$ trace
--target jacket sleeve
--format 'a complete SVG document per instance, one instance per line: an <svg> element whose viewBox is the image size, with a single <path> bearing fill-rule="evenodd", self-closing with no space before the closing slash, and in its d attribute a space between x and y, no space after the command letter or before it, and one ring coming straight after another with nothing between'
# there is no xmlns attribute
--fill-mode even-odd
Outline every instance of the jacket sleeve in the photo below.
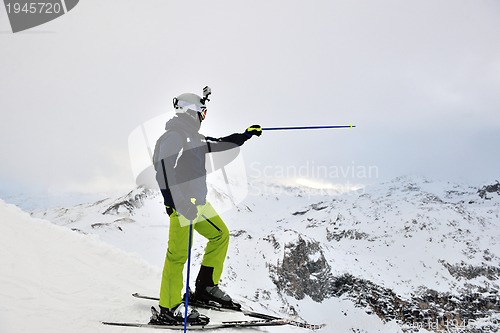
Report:
<svg viewBox="0 0 500 333"><path fill-rule="evenodd" d="M154 165L157 172L157 181L162 189L168 188L178 183L175 167L180 152L183 147L183 143L181 135L175 132L170 132L160 138L156 145L154 155Z"/></svg>
<svg viewBox="0 0 500 333"><path fill-rule="evenodd" d="M250 137L243 133L235 133L228 136L219 138L206 137L208 149L208 152L219 152L224 151L238 147L244 144Z"/></svg>

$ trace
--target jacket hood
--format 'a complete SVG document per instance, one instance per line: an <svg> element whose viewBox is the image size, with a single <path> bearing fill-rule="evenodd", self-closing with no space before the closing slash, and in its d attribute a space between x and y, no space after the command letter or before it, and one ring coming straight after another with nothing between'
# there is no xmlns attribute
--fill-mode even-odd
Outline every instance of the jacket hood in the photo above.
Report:
<svg viewBox="0 0 500 333"><path fill-rule="evenodd" d="M169 120L168 120L165 126L165 130L180 130L188 134L193 134L198 133L201 126L201 122L194 119L187 115L183 114L178 114Z"/></svg>

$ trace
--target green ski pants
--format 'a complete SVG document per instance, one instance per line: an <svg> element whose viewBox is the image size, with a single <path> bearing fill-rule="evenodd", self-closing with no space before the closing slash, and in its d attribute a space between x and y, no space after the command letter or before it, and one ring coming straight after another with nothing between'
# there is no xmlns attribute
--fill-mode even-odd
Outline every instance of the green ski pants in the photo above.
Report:
<svg viewBox="0 0 500 333"><path fill-rule="evenodd" d="M183 270L188 257L189 227L190 221L174 210L170 217L170 225L168 245L163 271L160 293L160 299L159 306L166 308L173 308L183 301L182 297L184 284L183 277ZM213 267L213 273L212 278L214 284L218 284L223 268L224 261L226 257L229 241L229 233L228 229L223 221L218 215L210 203L198 206L198 217L193 223L193 229L208 240L202 262L202 266Z"/></svg>

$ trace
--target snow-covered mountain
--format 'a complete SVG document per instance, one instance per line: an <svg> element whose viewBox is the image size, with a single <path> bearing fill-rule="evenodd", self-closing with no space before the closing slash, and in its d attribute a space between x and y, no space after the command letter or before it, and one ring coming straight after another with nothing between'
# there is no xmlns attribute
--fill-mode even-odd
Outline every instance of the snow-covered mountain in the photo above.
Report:
<svg viewBox="0 0 500 333"><path fill-rule="evenodd" d="M233 234L222 284L227 291L249 307L299 316L311 322L327 322L329 332L390 332L456 329L462 332L491 332L499 329L500 221L500 186L498 182L478 188L444 182L433 182L417 177L400 177L390 182L339 195L304 188L280 186L254 182L250 184L250 194L244 202L222 215ZM137 188L125 196L70 208L54 209L32 214L83 234L97 235L100 240L137 255L159 270L163 263L168 233L168 218L163 208L161 194L152 190ZM204 242L197 234L193 249L194 269L201 260ZM227 197L222 190L212 188L210 194L214 206L225 204ZM135 291L154 292L160 282L147 280Z"/></svg>

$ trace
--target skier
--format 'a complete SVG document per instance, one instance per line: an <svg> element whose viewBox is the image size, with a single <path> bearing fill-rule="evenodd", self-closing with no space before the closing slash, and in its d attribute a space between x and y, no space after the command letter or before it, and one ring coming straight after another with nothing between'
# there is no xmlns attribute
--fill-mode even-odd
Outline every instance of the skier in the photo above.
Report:
<svg viewBox="0 0 500 333"><path fill-rule="evenodd" d="M207 191L205 161L207 153L223 151L240 146L253 136L259 136L263 133L260 125L253 125L246 129L244 133L236 133L217 139L204 136L198 132L207 112L206 103L211 92L210 87L204 87L203 92L204 98L192 93L184 93L173 99L176 115L166 123L166 132L157 140L153 158L156 174L156 179L160 187L167 213L170 217L170 225L168 245L163 271L160 292L160 314L153 320L153 324L175 325L184 323L185 307L182 296L183 282L183 269L188 257L189 224L193 222L193 229L206 238L208 241L197 278L195 293L189 298L201 302L215 302L224 307L240 309L240 305L218 287L229 242L229 232L224 222L206 199ZM194 309L188 309L187 322L192 325L203 325L208 323L209 318L200 314Z"/></svg>

